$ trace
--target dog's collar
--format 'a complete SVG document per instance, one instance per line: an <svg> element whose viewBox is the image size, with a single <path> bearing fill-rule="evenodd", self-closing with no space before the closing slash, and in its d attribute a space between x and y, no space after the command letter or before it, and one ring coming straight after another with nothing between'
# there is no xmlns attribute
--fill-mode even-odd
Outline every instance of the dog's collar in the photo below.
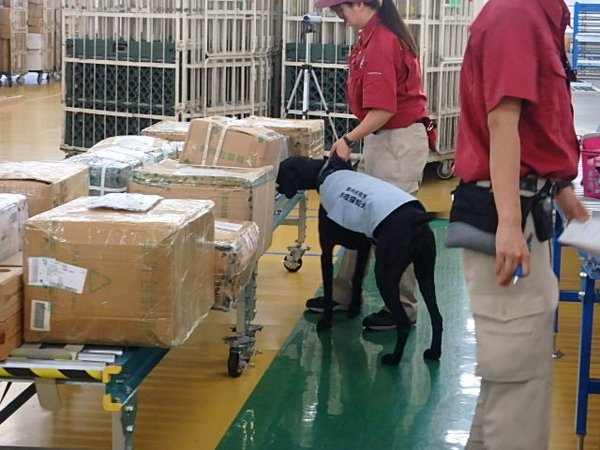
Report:
<svg viewBox="0 0 600 450"><path fill-rule="evenodd" d="M325 161L325 162L319 171L317 175L317 185L321 185L324 181L324 180L329 174L335 170L335 169L329 167L330 165L330 161L329 159ZM331 169L328 172L327 169Z"/></svg>

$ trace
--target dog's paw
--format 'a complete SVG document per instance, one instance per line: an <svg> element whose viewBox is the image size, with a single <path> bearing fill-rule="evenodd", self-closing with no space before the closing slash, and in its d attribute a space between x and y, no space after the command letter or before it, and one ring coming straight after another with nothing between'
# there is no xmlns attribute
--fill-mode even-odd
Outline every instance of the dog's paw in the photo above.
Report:
<svg viewBox="0 0 600 450"><path fill-rule="evenodd" d="M395 354L391 353L387 354L382 357L382 363L386 365L393 366L397 366L400 362L401 358L397 357Z"/></svg>
<svg viewBox="0 0 600 450"><path fill-rule="evenodd" d="M319 320L316 327L318 333L319 332L328 330L332 328L332 320L330 319L323 319Z"/></svg>
<svg viewBox="0 0 600 450"><path fill-rule="evenodd" d="M347 311L347 317L352 318L353 318L359 315L361 311L361 305L356 305L350 304Z"/></svg>
<svg viewBox="0 0 600 450"><path fill-rule="evenodd" d="M441 356L441 350L438 350L428 349L423 353L423 357L428 360L439 360Z"/></svg>

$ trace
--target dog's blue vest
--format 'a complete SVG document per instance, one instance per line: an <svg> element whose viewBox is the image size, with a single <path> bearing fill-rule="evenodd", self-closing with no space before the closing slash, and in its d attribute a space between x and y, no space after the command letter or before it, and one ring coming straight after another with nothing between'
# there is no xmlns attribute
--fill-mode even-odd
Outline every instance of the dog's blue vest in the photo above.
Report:
<svg viewBox="0 0 600 450"><path fill-rule="evenodd" d="M349 170L339 170L326 177L320 188L320 200L329 218L341 226L355 232L363 233L368 237L373 237L373 233L377 226L392 212L403 204L417 200L417 198L407 193L396 186L371 176Z"/></svg>

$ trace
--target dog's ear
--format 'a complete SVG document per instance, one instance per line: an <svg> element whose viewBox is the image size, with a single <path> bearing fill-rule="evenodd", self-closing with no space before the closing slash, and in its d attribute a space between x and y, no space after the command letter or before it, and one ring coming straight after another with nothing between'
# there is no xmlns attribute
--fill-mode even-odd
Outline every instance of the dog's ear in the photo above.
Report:
<svg viewBox="0 0 600 450"><path fill-rule="evenodd" d="M329 161L331 165L331 167L335 169L336 170L353 170L352 167L350 160L344 160L337 155L338 154L334 152L330 154Z"/></svg>

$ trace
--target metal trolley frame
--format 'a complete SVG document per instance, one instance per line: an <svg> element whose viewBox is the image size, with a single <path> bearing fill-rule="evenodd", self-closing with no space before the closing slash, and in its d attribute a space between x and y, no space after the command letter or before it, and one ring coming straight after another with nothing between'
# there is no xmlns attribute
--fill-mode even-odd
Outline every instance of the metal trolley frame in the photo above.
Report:
<svg viewBox="0 0 600 450"><path fill-rule="evenodd" d="M161 348L101 346L83 345L26 344L17 351L18 356L12 356L0 363L0 381L8 382L0 395L0 426L37 393L42 408L55 411L61 407L57 385L74 383L79 384L104 385L103 408L112 414L112 449L132 449L137 407L137 394L139 386L170 350ZM252 323L256 315L256 270L253 277L242 293L236 305L236 322L232 327L233 335L224 337L225 343L229 344L227 368L230 377L239 377L248 366L251 358L259 352L255 349L256 333L262 329L261 325ZM306 229L307 192L301 191L290 200L277 194L273 228L283 225L298 225L298 236L295 244L287 248L290 252L284 259L284 267L293 273L302 267L302 257L309 248L304 244ZM6 404L1 403L14 382L26 382L31 383ZM81 354L92 355L96 361L77 359ZM287 217L297 206L298 218Z"/></svg>

